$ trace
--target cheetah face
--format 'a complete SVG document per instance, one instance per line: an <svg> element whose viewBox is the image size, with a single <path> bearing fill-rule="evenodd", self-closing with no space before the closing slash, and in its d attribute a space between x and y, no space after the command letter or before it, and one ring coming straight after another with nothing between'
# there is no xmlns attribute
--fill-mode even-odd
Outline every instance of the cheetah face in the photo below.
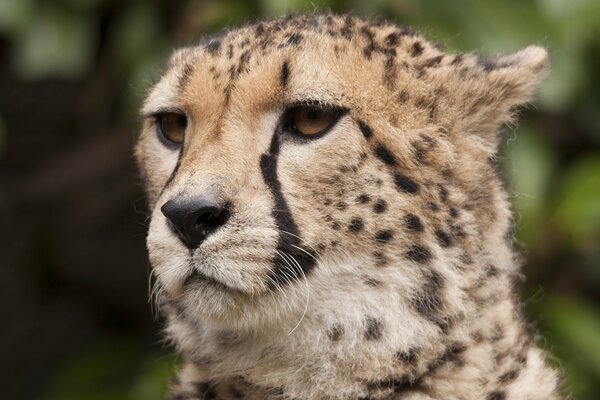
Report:
<svg viewBox="0 0 600 400"><path fill-rule="evenodd" d="M505 58L484 60L474 55L448 56L411 31L352 18L325 16L279 20L238 29L174 53L160 82L153 88L143 107L144 123L136 153L146 184L152 213L147 243L150 260L162 293L200 315L220 320L267 313L275 316L303 306L305 299L296 295L307 286L318 296L387 284L409 297L412 287L423 287L423 279L443 286L457 283L444 270L463 261L465 248L476 244L473 238L486 231L481 217L497 219L500 212L490 206L492 200L503 198L488 162L496 147L495 127L509 119L509 109L529 97L547 57L544 51L535 47ZM479 168L480 174L468 175L463 165ZM465 153L456 151L458 146L469 150Z"/></svg>

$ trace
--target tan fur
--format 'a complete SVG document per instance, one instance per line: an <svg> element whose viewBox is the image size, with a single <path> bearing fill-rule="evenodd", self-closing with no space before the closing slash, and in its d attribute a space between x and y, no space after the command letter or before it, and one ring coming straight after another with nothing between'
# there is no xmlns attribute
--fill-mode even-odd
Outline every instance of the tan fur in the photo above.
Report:
<svg viewBox="0 0 600 400"><path fill-rule="evenodd" d="M166 332L186 360L172 391L172 399L236 398L325 399L559 399L557 373L544 364L544 356L526 330L513 282L519 279L519 266L511 247L511 224L507 195L494 168L500 127L512 121L514 108L530 100L548 65L546 50L533 46L510 56L485 59L474 54L448 55L411 30L349 16L292 16L235 29L173 54L163 77L148 96L142 113L148 116L135 152L148 188L152 218L148 238L149 255L157 281L157 297L167 320ZM169 228L160 208L168 199L204 197L234 204L231 219L191 253ZM292 104L314 101L348 109L331 131L319 139L303 141L282 135L276 155L269 150L280 115ZM189 120L181 154L158 141L152 115L164 109L181 109ZM286 211L298 225L297 254L276 256L278 240L292 240L278 222ZM281 194L268 185L260 164L265 157L274 160ZM313 267L301 274L295 261L305 252L318 259ZM284 280L272 286L273 265L279 265ZM278 195L283 196L289 210L274 209ZM207 279L189 279L197 271Z"/></svg>

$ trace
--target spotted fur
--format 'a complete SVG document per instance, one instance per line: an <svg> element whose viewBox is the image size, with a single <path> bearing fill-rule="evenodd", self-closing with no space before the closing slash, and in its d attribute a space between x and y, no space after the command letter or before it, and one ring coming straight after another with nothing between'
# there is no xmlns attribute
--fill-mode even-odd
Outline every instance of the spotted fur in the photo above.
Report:
<svg viewBox="0 0 600 400"><path fill-rule="evenodd" d="M547 51L534 45L509 56L483 57L473 54L447 54L414 31L384 21L329 15L293 15L224 32L173 54L160 82L151 90L143 109L146 120L135 152L147 187L151 216L148 240L149 257L157 279L154 293L167 320L166 333L184 357L184 365L172 387L171 399L559 399L557 373L549 367L527 331L513 283L519 280L519 265L507 237L511 231L508 197L493 167L502 125L513 122L514 109L530 100L547 67ZM188 250L170 228L159 208L171 198L209 198L231 210L230 219L195 250ZM281 115L293 104L314 103L346 110L329 132L314 140L293 137L279 129ZM185 142L179 150L165 147L156 136L154 114L170 110L184 112L188 119Z"/></svg>

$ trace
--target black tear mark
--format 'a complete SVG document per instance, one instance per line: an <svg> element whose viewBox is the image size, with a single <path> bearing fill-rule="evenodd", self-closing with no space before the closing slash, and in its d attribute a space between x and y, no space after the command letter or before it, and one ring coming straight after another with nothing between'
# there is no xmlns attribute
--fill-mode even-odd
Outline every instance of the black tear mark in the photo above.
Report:
<svg viewBox="0 0 600 400"><path fill-rule="evenodd" d="M373 136L373 132L371 128L363 121L362 120L358 120L359 129L360 129L363 135L367 140L371 138Z"/></svg>
<svg viewBox="0 0 600 400"><path fill-rule="evenodd" d="M421 263L425 263L430 260L432 256L430 250L424 246L416 244L410 247L406 254L409 259L416 262Z"/></svg>
<svg viewBox="0 0 600 400"><path fill-rule="evenodd" d="M165 190L169 187L172 182L177 174L180 167L181 162L183 155L183 147L180 147L176 164L172 172L165 183L159 194L157 198L160 198Z"/></svg>
<svg viewBox="0 0 600 400"><path fill-rule="evenodd" d="M280 73L280 81L283 89L286 89L289 81L290 70L288 61L286 60L283 64Z"/></svg>
<svg viewBox="0 0 600 400"><path fill-rule="evenodd" d="M373 317L366 317L366 322L365 340L377 340L381 339L383 330L383 325L381 321Z"/></svg>
<svg viewBox="0 0 600 400"><path fill-rule="evenodd" d="M398 173L394 175L394 180L397 190L405 192L412 194L416 194L419 190L419 184L410 178L404 175Z"/></svg>
<svg viewBox="0 0 600 400"><path fill-rule="evenodd" d="M264 181L274 197L274 206L272 214L279 232L279 238L277 246L277 253L274 259L274 266L269 276L269 287L272 289L298 279L307 274L315 267L316 255L314 251L300 247L301 235L282 192L281 184L277 176L279 148L279 133L275 131L268 152L262 155L260 159L260 167Z"/></svg>
<svg viewBox="0 0 600 400"><path fill-rule="evenodd" d="M377 144L374 150L375 156L389 166L393 166L397 165L397 162L395 157L384 144Z"/></svg>

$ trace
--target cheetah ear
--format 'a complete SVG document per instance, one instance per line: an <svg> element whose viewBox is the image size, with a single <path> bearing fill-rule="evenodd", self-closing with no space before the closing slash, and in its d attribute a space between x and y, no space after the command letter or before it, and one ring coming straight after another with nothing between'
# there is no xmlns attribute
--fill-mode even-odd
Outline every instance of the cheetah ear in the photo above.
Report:
<svg viewBox="0 0 600 400"><path fill-rule="evenodd" d="M509 124L514 121L516 109L532 100L536 90L547 73L549 61L548 53L544 48L537 46L530 46L520 51L510 55L491 58L479 57L467 68L458 69L458 76L459 86L456 93L461 115L459 126L460 131L480 137L483 144L488 152L495 152L500 141L499 128L504 124Z"/></svg>

